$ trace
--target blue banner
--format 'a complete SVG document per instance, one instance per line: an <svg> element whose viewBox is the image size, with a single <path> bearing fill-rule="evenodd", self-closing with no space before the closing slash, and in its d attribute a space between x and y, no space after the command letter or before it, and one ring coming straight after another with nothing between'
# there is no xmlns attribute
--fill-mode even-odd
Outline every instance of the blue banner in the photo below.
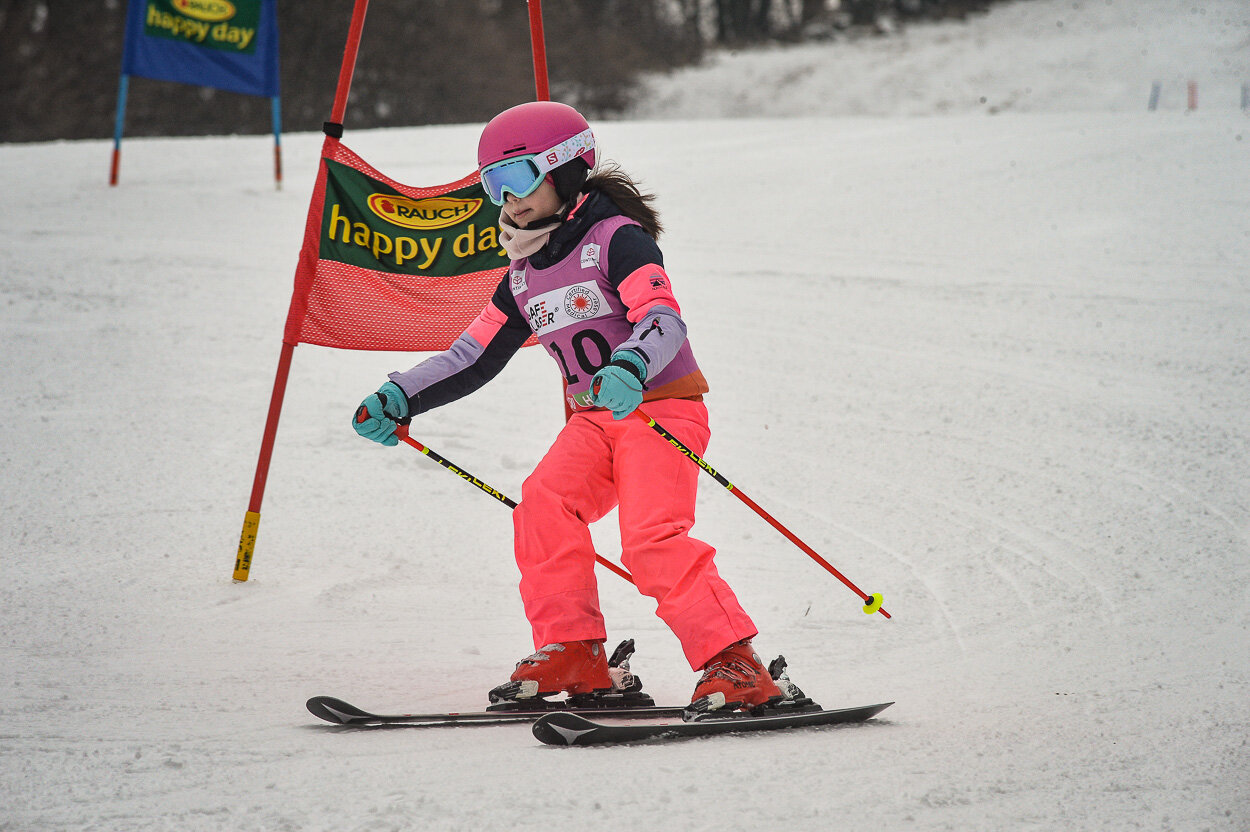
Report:
<svg viewBox="0 0 1250 832"><path fill-rule="evenodd" d="M123 74L211 87L244 94L271 97L279 96L279 68L276 0L129 0L122 68Z"/></svg>

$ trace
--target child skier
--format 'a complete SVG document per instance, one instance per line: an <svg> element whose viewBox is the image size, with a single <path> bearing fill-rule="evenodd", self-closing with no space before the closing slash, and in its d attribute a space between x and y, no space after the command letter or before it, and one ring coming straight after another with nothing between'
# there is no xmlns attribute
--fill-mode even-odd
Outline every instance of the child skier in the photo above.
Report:
<svg viewBox="0 0 1250 832"><path fill-rule="evenodd" d="M533 333L553 357L565 379L572 416L522 488L522 500L514 512L515 558L521 573L520 591L537 652L520 662L508 682L492 691L492 699L529 699L567 691L570 696L599 694L612 689L594 571L595 555L588 526L618 506L623 560L641 592L658 601L657 612L679 639L692 669L702 670L691 703L702 710L748 708L781 702L783 695L750 644L757 630L713 564L714 548L691 537L699 470L640 420L626 417L646 401L646 412L699 455L711 437L702 396L709 388L696 363L656 240L662 228L650 201L617 166L596 166L596 142L587 121L574 108L555 102L530 102L506 110L487 123L478 145L478 167L489 198L500 207L501 243L513 262L488 304L452 347L405 372L397 372L362 404L362 421L352 420L358 434L385 445L397 445L396 422L467 396L493 378Z"/></svg>

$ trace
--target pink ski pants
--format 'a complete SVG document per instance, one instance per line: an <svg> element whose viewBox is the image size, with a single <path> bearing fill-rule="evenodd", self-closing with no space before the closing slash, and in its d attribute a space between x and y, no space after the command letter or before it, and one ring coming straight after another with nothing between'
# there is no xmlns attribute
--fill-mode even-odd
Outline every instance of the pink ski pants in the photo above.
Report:
<svg viewBox="0 0 1250 832"><path fill-rule="evenodd" d="M692 668L699 669L721 650L738 641L755 636L757 630L713 564L714 547L691 537L699 469L635 416L616 421L608 411L587 411L574 414L523 486L522 500L514 512L515 556L521 572L520 591L536 647L557 642L607 638L604 619L599 606L592 541L588 526L618 506L623 565L633 574L638 590L658 602L656 613L676 635ZM710 437L705 405L692 400L666 399L644 403L643 410L701 456Z"/></svg>

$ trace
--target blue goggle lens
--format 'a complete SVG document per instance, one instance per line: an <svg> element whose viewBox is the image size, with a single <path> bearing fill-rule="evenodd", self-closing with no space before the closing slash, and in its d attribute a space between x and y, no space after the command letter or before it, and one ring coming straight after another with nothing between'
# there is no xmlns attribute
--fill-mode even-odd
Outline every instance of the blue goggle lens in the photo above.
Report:
<svg viewBox="0 0 1250 832"><path fill-rule="evenodd" d="M504 205L504 193L511 193L518 198L523 198L534 192L544 180L544 175L538 169L530 155L501 161L488 166L481 171L480 177L488 196L495 205Z"/></svg>

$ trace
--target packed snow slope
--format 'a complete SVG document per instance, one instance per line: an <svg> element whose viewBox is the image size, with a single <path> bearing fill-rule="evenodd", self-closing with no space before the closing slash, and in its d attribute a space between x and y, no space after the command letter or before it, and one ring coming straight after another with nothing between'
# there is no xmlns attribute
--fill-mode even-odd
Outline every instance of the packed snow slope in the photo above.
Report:
<svg viewBox="0 0 1250 832"><path fill-rule="evenodd" d="M356 437L348 422L361 397L423 356L297 348L250 582L229 580L268 403L320 139L306 134L286 139L287 188L273 189L265 138L131 141L125 145L121 187L107 188L107 142L0 146L0 388L4 581L0 581L0 830L538 830L610 825L642 829L1243 830L1250 826L1250 198L1249 121L1232 105L1189 113L1054 108L1032 113L618 122L598 126L603 149L660 194L666 261L712 392L711 463L869 592L883 592L893 620L861 614L861 601L708 479L695 533L719 547L718 564L758 623L760 652L787 655L795 681L827 707L896 700L880 719L859 727L617 748L555 749L538 745L525 726L350 732L312 723L303 700L328 693L380 710L475 709L531 647L516 590L508 511L405 446L386 449ZM476 396L415 420L413 434L511 496L562 425L558 374L548 356L530 348ZM637 638L635 669L660 702L685 702L696 680L649 601L604 571L600 589L612 639ZM478 126L350 132L346 142L391 176L420 185L445 182L470 170ZM611 518L595 530L601 554L619 554Z"/></svg>

